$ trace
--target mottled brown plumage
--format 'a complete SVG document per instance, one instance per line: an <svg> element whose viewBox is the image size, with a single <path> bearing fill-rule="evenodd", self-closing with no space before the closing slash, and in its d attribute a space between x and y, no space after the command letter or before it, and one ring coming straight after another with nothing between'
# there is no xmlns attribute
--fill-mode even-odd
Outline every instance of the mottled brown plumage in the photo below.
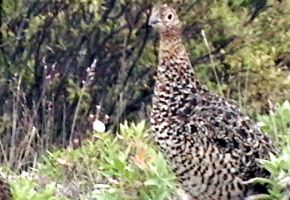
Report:
<svg viewBox="0 0 290 200"><path fill-rule="evenodd" d="M4 181L4 179L0 177L0 200L12 200L12 195L10 189L10 187L8 183Z"/></svg>
<svg viewBox="0 0 290 200"><path fill-rule="evenodd" d="M152 130L158 145L169 161L170 165L178 178L183 188L193 199L210 200L244 199L248 195L260 192L258 187L244 183L255 176L264 177L269 174L258 165L257 159L268 158L269 152L276 152L269 138L261 132L254 122L245 115L235 106L222 97L215 95L199 82L193 71L181 39L181 24L174 9L165 4L160 6L153 7L150 18L148 23L159 33L160 42L156 83L154 91L152 112L151 117Z"/></svg>

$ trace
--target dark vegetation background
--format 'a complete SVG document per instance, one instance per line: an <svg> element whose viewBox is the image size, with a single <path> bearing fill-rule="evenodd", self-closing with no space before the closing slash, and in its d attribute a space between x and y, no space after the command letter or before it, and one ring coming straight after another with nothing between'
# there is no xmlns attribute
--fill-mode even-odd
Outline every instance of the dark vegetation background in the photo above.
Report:
<svg viewBox="0 0 290 200"><path fill-rule="evenodd" d="M286 0L174 0L170 1L124 0L10 0L0 0L0 88L0 114L1 160L20 170L28 165L52 145L63 146L84 135L91 127L89 115L96 112L96 105L102 106L101 114L107 114L111 117L107 125L112 128L118 128L118 123L127 120L137 121L148 118L157 61L157 37L147 25L151 5L157 2L166 2L171 4L177 9L181 19L184 23L184 41L196 72L202 81L212 90L234 100L245 111L253 117L257 114L266 113L273 104L290 99L290 19L290 1ZM207 47L201 34L204 29L209 46Z"/></svg>

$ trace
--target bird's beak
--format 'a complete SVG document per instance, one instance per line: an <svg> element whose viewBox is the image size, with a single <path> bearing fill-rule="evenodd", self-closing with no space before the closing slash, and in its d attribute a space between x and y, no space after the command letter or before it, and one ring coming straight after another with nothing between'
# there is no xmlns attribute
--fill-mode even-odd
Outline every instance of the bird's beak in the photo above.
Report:
<svg viewBox="0 0 290 200"><path fill-rule="evenodd" d="M149 26L153 26L160 21L158 19L155 15L151 15L149 19L148 24Z"/></svg>

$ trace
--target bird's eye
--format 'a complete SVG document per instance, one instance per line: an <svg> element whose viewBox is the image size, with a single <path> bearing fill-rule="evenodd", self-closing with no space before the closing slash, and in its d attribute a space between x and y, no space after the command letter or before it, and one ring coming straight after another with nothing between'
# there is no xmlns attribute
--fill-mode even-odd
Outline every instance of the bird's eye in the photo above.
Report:
<svg viewBox="0 0 290 200"><path fill-rule="evenodd" d="M172 19L172 14L170 14L166 17L170 20Z"/></svg>

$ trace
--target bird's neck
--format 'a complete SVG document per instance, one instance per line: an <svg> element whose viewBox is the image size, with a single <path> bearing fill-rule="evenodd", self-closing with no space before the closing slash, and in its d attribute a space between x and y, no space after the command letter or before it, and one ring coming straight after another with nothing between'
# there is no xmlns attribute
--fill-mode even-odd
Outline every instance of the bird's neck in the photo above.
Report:
<svg viewBox="0 0 290 200"><path fill-rule="evenodd" d="M157 75L156 86L161 86L174 87L183 85L185 87L190 87L201 88L200 84L195 75L192 67L181 38L180 34L172 35L167 35L161 34L160 37L159 55L158 56L159 64L157 70ZM184 92L181 88L179 91L180 93Z"/></svg>
<svg viewBox="0 0 290 200"><path fill-rule="evenodd" d="M179 135L180 133L173 131L175 127L170 127L174 124L186 123L189 118L188 118L197 101L197 88L199 87L199 83L196 79L184 47L182 43L181 37L173 36L168 37L161 34L159 52L159 64L157 70L157 74L154 91L153 104L150 121L151 121L152 129L157 143L161 148L162 150L166 151L174 145L174 141L181 137L185 137L183 135Z"/></svg>
<svg viewBox="0 0 290 200"><path fill-rule="evenodd" d="M199 95L203 89L195 76L181 39L181 37L161 37L159 52L159 63L154 91L153 102L153 106L151 116L151 121L153 129L156 134L160 134L162 127L166 127L166 124L170 124L174 121L177 123L186 120L195 106Z"/></svg>

